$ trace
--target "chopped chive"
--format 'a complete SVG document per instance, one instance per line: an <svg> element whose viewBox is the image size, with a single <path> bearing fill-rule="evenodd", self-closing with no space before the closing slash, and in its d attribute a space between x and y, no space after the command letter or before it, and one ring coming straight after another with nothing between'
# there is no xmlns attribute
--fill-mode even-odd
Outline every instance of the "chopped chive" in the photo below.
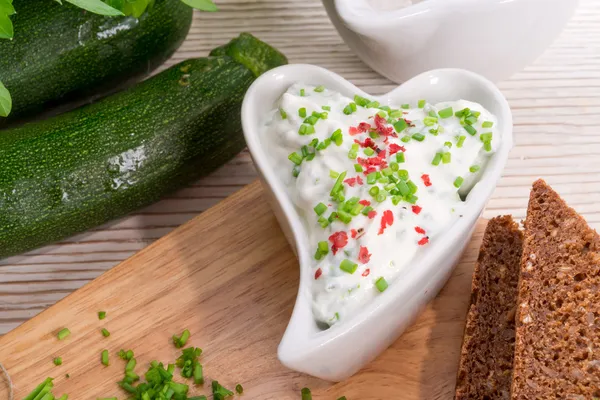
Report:
<svg viewBox="0 0 600 400"><path fill-rule="evenodd" d="M386 200L387 196L385 193L386 192L380 192L375 198L377 202L381 203L382 202Z"/></svg>
<svg viewBox="0 0 600 400"><path fill-rule="evenodd" d="M409 189L409 193L412 194L416 193L418 189L418 188L414 182L410 180L409 179L406 183Z"/></svg>
<svg viewBox="0 0 600 400"><path fill-rule="evenodd" d="M386 117L386 115L384 111L381 111L377 112L377 115L380 117L385 119Z"/></svg>
<svg viewBox="0 0 600 400"><path fill-rule="evenodd" d="M441 118L445 119L450 117L453 116L454 113L452 107L448 107L439 111L438 114Z"/></svg>
<svg viewBox="0 0 600 400"><path fill-rule="evenodd" d="M402 117L404 115L402 111L400 110L393 110L393 111L389 113L389 115L391 118L398 119Z"/></svg>
<svg viewBox="0 0 600 400"><path fill-rule="evenodd" d="M204 384L203 367L200 363L195 363L193 374L194 382L196 385L200 385Z"/></svg>
<svg viewBox="0 0 600 400"><path fill-rule="evenodd" d="M367 108L378 108L380 105L381 104L377 101L371 101L364 106Z"/></svg>
<svg viewBox="0 0 600 400"><path fill-rule="evenodd" d="M327 209L327 206L323 203L321 202L315 206L314 209L317 215L321 216Z"/></svg>
<svg viewBox="0 0 600 400"><path fill-rule="evenodd" d="M369 206L367 206L360 212L364 215L367 216L370 211L373 211L373 207Z"/></svg>
<svg viewBox="0 0 600 400"><path fill-rule="evenodd" d="M125 354L126 360L131 360L134 356L134 354L132 350L128 350Z"/></svg>
<svg viewBox="0 0 600 400"><path fill-rule="evenodd" d="M480 170L480 166L476 165L472 165L469 169L471 173L475 173L479 171Z"/></svg>
<svg viewBox="0 0 600 400"><path fill-rule="evenodd" d="M318 218L318 222L320 226L324 229L325 228L329 225L329 221L325 218L322 216Z"/></svg>
<svg viewBox="0 0 600 400"><path fill-rule="evenodd" d="M349 103L351 104L349 105L352 111L352 112L356 112L357 111L357 107L356 103L352 102L353 103Z"/></svg>
<svg viewBox="0 0 600 400"><path fill-rule="evenodd" d="M303 88L301 89L300 90L300 96L305 96L305 89Z"/></svg>
<svg viewBox="0 0 600 400"><path fill-rule="evenodd" d="M174 345L178 348L180 348L184 347L188 340L190 336L190 333L188 329L185 329L182 333L180 337L173 335L173 341Z"/></svg>
<svg viewBox="0 0 600 400"><path fill-rule="evenodd" d="M380 106L382 107L378 107L382 110L388 112L388 113L392 111L390 107L388 106Z"/></svg>
<svg viewBox="0 0 600 400"><path fill-rule="evenodd" d="M364 154L368 156L372 156L373 155L375 151L372 148L368 147L364 149Z"/></svg>
<svg viewBox="0 0 600 400"><path fill-rule="evenodd" d="M375 285L377 289L379 292L383 292L388 288L388 284L384 277L381 277L376 280Z"/></svg>
<svg viewBox="0 0 600 400"><path fill-rule="evenodd" d="M410 104L402 104L401 107L403 109L410 109Z"/></svg>
<svg viewBox="0 0 600 400"><path fill-rule="evenodd" d="M444 146L450 148L452 147L452 143L448 141L444 143Z"/></svg>
<svg viewBox="0 0 600 400"><path fill-rule="evenodd" d="M387 191L390 191L396 188L396 183L392 182L388 184L383 188Z"/></svg>
<svg viewBox="0 0 600 400"><path fill-rule="evenodd" d="M477 122L477 118L474 116L472 115L465 118L465 120L466 124L471 125L475 124Z"/></svg>
<svg viewBox="0 0 600 400"><path fill-rule="evenodd" d="M326 88L322 85L320 85L316 87L315 86L314 91L319 93L324 91L325 89Z"/></svg>
<svg viewBox="0 0 600 400"><path fill-rule="evenodd" d="M279 110L280 115L282 119L287 119L287 114L281 107Z"/></svg>
<svg viewBox="0 0 600 400"><path fill-rule="evenodd" d="M442 156L442 162L443 164L447 164L451 162L451 153L449 152L444 152Z"/></svg>
<svg viewBox="0 0 600 400"><path fill-rule="evenodd" d="M432 165L437 166L439 165L442 160L443 154L438 152L434 157L431 163Z"/></svg>
<svg viewBox="0 0 600 400"><path fill-rule="evenodd" d="M429 133L430 133L435 136L439 135L438 134L439 128L441 126L438 126L438 128L433 128L429 129Z"/></svg>
<svg viewBox="0 0 600 400"><path fill-rule="evenodd" d="M480 134L480 140L483 142L487 142L492 140L492 133L490 132L488 133L484 133Z"/></svg>
<svg viewBox="0 0 600 400"><path fill-rule="evenodd" d="M420 133L417 132L412 135L412 138L420 142L422 142L425 138L425 136Z"/></svg>
<svg viewBox="0 0 600 400"><path fill-rule="evenodd" d="M101 354L101 362L104 366L108 366L109 364L109 355L108 350L103 350Z"/></svg>
<svg viewBox="0 0 600 400"><path fill-rule="evenodd" d="M320 117L312 116L312 115L308 117L302 122L304 123L311 124L309 125L314 125L318 122L319 118Z"/></svg>
<svg viewBox="0 0 600 400"><path fill-rule="evenodd" d="M364 107L365 106L370 103L370 100L369 100L358 95L355 95L354 98L354 102L360 106Z"/></svg>
<svg viewBox="0 0 600 400"><path fill-rule="evenodd" d="M376 172L372 172L367 175L367 182L368 184L372 184L376 183L377 178L377 174Z"/></svg>
<svg viewBox="0 0 600 400"><path fill-rule="evenodd" d="M350 214L353 216L358 216L362 210L365 206L362 204L358 203L353 205L350 211Z"/></svg>
<svg viewBox="0 0 600 400"><path fill-rule="evenodd" d="M458 137L457 145L457 148L462 148L465 140L466 138L466 136L462 135Z"/></svg>
<svg viewBox="0 0 600 400"><path fill-rule="evenodd" d="M299 165L302 163L303 159L303 157L299 154L295 152L294 152L290 154L289 153L288 159L294 163L294 164Z"/></svg>
<svg viewBox="0 0 600 400"><path fill-rule="evenodd" d="M327 241L319 241L318 244L317 249L318 247L318 251L324 254L328 254L329 249Z"/></svg>
<svg viewBox="0 0 600 400"><path fill-rule="evenodd" d="M424 100L419 100L418 103L418 108L424 108L426 103L426 101Z"/></svg>
<svg viewBox="0 0 600 400"><path fill-rule="evenodd" d="M301 389L301 400L312 400L312 395L310 389L306 387L305 387Z"/></svg>
<svg viewBox="0 0 600 400"><path fill-rule="evenodd" d="M493 126L493 122L491 121L485 121L482 123L482 127L485 128L491 128Z"/></svg>
<svg viewBox="0 0 600 400"><path fill-rule="evenodd" d="M332 141L338 146L340 146L342 143L343 139L343 135L341 129L338 129L334 131L331 136L331 141Z"/></svg>
<svg viewBox="0 0 600 400"><path fill-rule="evenodd" d="M476 118L478 118L479 117L481 113L478 111L472 111L471 114L472 115Z"/></svg>
<svg viewBox="0 0 600 400"><path fill-rule="evenodd" d="M104 337L108 337L110 336L110 332L106 329L104 327L101 331L101 332Z"/></svg>
<svg viewBox="0 0 600 400"><path fill-rule="evenodd" d="M396 162L399 163L404 163L405 161L405 156L404 152L400 152L396 153Z"/></svg>
<svg viewBox="0 0 600 400"><path fill-rule="evenodd" d="M241 384L237 384L235 387L235 390L238 394L242 394L243 392L243 388Z"/></svg>
<svg viewBox="0 0 600 400"><path fill-rule="evenodd" d="M409 194L405 196L404 195L404 200L409 203L411 204L415 204L418 199L418 197L413 194Z"/></svg>
<svg viewBox="0 0 600 400"><path fill-rule="evenodd" d="M347 259L344 259L340 264L340 269L345 272L352 274L356 271L358 265Z"/></svg>
<svg viewBox="0 0 600 400"><path fill-rule="evenodd" d="M369 132L369 137L373 138L371 139L375 139L379 138L379 134L374 130L373 130Z"/></svg>
<svg viewBox="0 0 600 400"><path fill-rule="evenodd" d="M329 174L330 177L335 179L336 178L339 176L339 173L335 171L331 170L330 169Z"/></svg>
<svg viewBox="0 0 600 400"><path fill-rule="evenodd" d="M305 118L307 114L306 108L302 107L303 108L299 108L298 113L298 114L301 118Z"/></svg>
<svg viewBox="0 0 600 400"><path fill-rule="evenodd" d="M345 115L349 115L352 114L352 107L351 109L350 105L346 105L348 106L344 107L343 112Z"/></svg>
<svg viewBox="0 0 600 400"><path fill-rule="evenodd" d="M407 170L403 169L402 169L397 172L399 178L406 181L409 177L409 174Z"/></svg>
<svg viewBox="0 0 600 400"><path fill-rule="evenodd" d="M464 109L457 111L455 114L456 117L461 118L466 115L469 115L470 113L470 109L468 108L464 108Z"/></svg>
<svg viewBox="0 0 600 400"><path fill-rule="evenodd" d="M71 333L69 329L67 328L63 328L63 329L59 331L57 335L58 339L59 340L63 340L68 337Z"/></svg>
<svg viewBox="0 0 600 400"><path fill-rule="evenodd" d="M392 204L395 206L399 204L402 199L402 197L397 195L394 195L392 198Z"/></svg>
<svg viewBox="0 0 600 400"><path fill-rule="evenodd" d="M454 186L459 189L464 181L464 179L460 176L456 178L454 182Z"/></svg>
<svg viewBox="0 0 600 400"><path fill-rule="evenodd" d="M369 194L374 197L378 195L379 191L379 187L378 186L374 186L369 189Z"/></svg>
<svg viewBox="0 0 600 400"><path fill-rule="evenodd" d="M405 143L409 142L411 138L409 135L404 135L406 136L403 136L400 140Z"/></svg>
<svg viewBox="0 0 600 400"><path fill-rule="evenodd" d="M300 167L297 165L295 165L292 170L292 173L293 177L298 177L300 172Z"/></svg>
<svg viewBox="0 0 600 400"><path fill-rule="evenodd" d="M485 151L490 152L492 150L491 141L486 141L488 142L484 142L484 147Z"/></svg>
<svg viewBox="0 0 600 400"><path fill-rule="evenodd" d="M319 113L319 117L324 120L328 119L328 113L326 112L321 112L323 113Z"/></svg>
<svg viewBox="0 0 600 400"><path fill-rule="evenodd" d="M388 177L393 173L392 169L388 167L385 167L381 172L381 173L383 176Z"/></svg>
<svg viewBox="0 0 600 400"><path fill-rule="evenodd" d="M405 162L403 161L398 161L399 159L398 155L404 153L398 153L397 152L396 157L397 162L392 162L390 163L390 167L392 171L397 172L399 168L398 162ZM401 158L402 160L404 159L402 158Z"/></svg>
<svg viewBox="0 0 600 400"><path fill-rule="evenodd" d="M337 213L338 218L344 223L346 224L350 223L352 219L352 215L348 212L342 210L338 210Z"/></svg>
<svg viewBox="0 0 600 400"><path fill-rule="evenodd" d="M473 136L474 135L477 133L476 129L474 128L470 125L465 125L464 128L469 134Z"/></svg>
<svg viewBox="0 0 600 400"><path fill-rule="evenodd" d="M62 359L61 357L57 357L53 359L53 361L54 365L58 366L62 365Z"/></svg>
<svg viewBox="0 0 600 400"><path fill-rule="evenodd" d="M404 119L399 119L398 121L393 124L395 130L399 133L406 129L408 125Z"/></svg>
<svg viewBox="0 0 600 400"><path fill-rule="evenodd" d="M425 117L423 121L426 127L427 126L432 126L438 122L438 118L436 117L428 116L426 117Z"/></svg>
<svg viewBox="0 0 600 400"><path fill-rule="evenodd" d="M354 166L355 172L357 172L358 173L363 172L363 168L362 165L359 164L355 164Z"/></svg>
<svg viewBox="0 0 600 400"><path fill-rule="evenodd" d="M331 111L331 107L329 106L323 105L325 106L320 107L324 110L327 111Z"/></svg>
<svg viewBox="0 0 600 400"><path fill-rule="evenodd" d="M315 129L313 125L307 124L302 124L299 129L299 131L298 131L300 135L309 135L315 133Z"/></svg>
<svg viewBox="0 0 600 400"><path fill-rule="evenodd" d="M126 371L132 371L134 370L137 363L136 359L133 356L132 359L131 357L126 365L125 370Z"/></svg>
<svg viewBox="0 0 600 400"><path fill-rule="evenodd" d="M342 183L346 175L346 171L345 171L338 175L336 182L334 184L330 193L331 196L335 196L336 195L338 191L343 190L343 188Z"/></svg>
<svg viewBox="0 0 600 400"><path fill-rule="evenodd" d="M385 184L389 182L389 178L385 176L384 176L378 179L379 184L380 183Z"/></svg>
<svg viewBox="0 0 600 400"><path fill-rule="evenodd" d="M55 399L58 400L68 400L68 395L66 394L64 394L60 397ZM115 397L111 398L105 399L103 400L117 400L117 398ZM99 399L102 400L104 399Z"/></svg>
<svg viewBox="0 0 600 400"><path fill-rule="evenodd" d="M407 183L402 180L400 180L396 185L397 188L400 194L403 196L410 194L410 189L407 184Z"/></svg>
<svg viewBox="0 0 600 400"><path fill-rule="evenodd" d="M106 315L106 312L104 311L99 311L98 314L98 319L101 320L105 319Z"/></svg>

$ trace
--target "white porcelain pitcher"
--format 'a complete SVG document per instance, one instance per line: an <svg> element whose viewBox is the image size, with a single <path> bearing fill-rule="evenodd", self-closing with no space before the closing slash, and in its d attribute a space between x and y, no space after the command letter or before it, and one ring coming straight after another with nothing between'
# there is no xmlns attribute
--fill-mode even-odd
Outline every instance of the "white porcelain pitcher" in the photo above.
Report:
<svg viewBox="0 0 600 400"><path fill-rule="evenodd" d="M424 71L439 68L464 68L480 74L495 82L502 80L521 70L541 54L556 38L572 15L578 0L322 0L331 20L346 43L364 62L379 73L396 82L400 83Z"/></svg>

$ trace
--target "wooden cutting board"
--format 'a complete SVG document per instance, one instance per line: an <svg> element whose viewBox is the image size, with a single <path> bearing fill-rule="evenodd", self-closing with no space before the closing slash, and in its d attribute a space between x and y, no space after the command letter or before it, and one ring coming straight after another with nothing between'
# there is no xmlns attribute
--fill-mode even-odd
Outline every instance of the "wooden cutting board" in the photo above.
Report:
<svg viewBox="0 0 600 400"><path fill-rule="evenodd" d="M416 399L452 399L457 365L470 289L471 275L485 223L480 222L474 237L450 281L409 330L373 362L347 381L333 384L286 369L276 359L276 350L292 311L298 283L298 264L263 196L261 186L255 182L101 276L0 339L0 362L5 366L13 380L16 399L21 399L47 377L55 377L55 394L68 393L71 400L93 400L99 397L127 397L115 383L122 378L125 363L116 356L119 349L133 349L138 362L137 372L141 374L151 360L174 362L180 352L171 344L171 336L188 328L192 334L188 344L200 347L204 350L201 360L208 383L192 390L194 394L210 394L210 379L218 379L224 386L232 388L239 382L245 387L244 399L300 399L300 389L305 386L312 389L314 399L336 399L344 394L349 400ZM105 367L99 362L102 349L110 350L111 366ZM65 326L73 332L67 340L58 341L55 334ZM0 380L0 400L8 399L7 385ZM97 314L101 309L107 312L106 320L98 321ZM99 331L106 327L112 334L105 339ZM55 367L52 359L61 356L64 363Z"/></svg>

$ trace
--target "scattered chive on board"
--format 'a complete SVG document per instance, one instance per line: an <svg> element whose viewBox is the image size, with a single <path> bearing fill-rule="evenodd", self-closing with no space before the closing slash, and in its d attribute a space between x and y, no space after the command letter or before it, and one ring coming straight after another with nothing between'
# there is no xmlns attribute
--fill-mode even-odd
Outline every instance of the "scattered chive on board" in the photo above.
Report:
<svg viewBox="0 0 600 400"><path fill-rule="evenodd" d="M57 337L59 340L63 340L67 338L71 333L69 329L67 328L63 328L58 332Z"/></svg>
<svg viewBox="0 0 600 400"><path fill-rule="evenodd" d="M106 312L104 311L99 311L98 314L98 319L101 320L102 320L106 318Z"/></svg>

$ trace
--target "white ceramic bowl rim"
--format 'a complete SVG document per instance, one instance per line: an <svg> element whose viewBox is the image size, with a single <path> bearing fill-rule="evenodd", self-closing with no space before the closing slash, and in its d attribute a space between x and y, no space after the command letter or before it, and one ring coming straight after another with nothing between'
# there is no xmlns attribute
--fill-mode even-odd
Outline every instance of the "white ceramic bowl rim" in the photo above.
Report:
<svg viewBox="0 0 600 400"><path fill-rule="evenodd" d="M438 240L414 262L424 268L407 270L403 275L390 284L390 288L365 306L361 312L327 329L304 338L292 332L295 324L304 323L298 314L303 302L310 304L310 272L311 254L305 229L294 206L286 193L284 186L275 173L261 144L260 134L265 115L256 115L256 104L264 105L264 93L273 92L276 80L280 87L282 80L290 84L298 82L313 85L322 85L351 98L356 94L379 101L383 104L401 104L398 95L406 88L418 88L420 83L427 82L443 77L474 82L490 95L490 101L499 106L495 113L499 123L499 129L502 136L498 150L490 159L479 181L470 192L466 199L467 209L477 213L476 218L493 192L512 147L512 117L507 101L496 86L486 79L469 71L457 69L438 69L421 74L388 93L380 96L367 94L335 73L313 65L296 64L279 67L268 72L255 81L246 94L242 109L242 120L245 137L256 167L271 189L284 212L293 233L300 264L300 283L295 307L289 324L279 349L279 358L287 366L293 365L295 358L304 357L311 352L318 351L329 342L348 334L357 327L374 318L387 318L386 314L408 288L416 282L421 282L432 274L431 268L425 268L440 259L455 243L451 240ZM459 218L445 234L449 237L459 236L463 232L472 228L468 218ZM276 93L276 99L284 93L285 89ZM416 99L403 98L408 101L416 103ZM458 99L440 99L435 101L446 101ZM276 104L270 104L270 109L274 109Z"/></svg>

